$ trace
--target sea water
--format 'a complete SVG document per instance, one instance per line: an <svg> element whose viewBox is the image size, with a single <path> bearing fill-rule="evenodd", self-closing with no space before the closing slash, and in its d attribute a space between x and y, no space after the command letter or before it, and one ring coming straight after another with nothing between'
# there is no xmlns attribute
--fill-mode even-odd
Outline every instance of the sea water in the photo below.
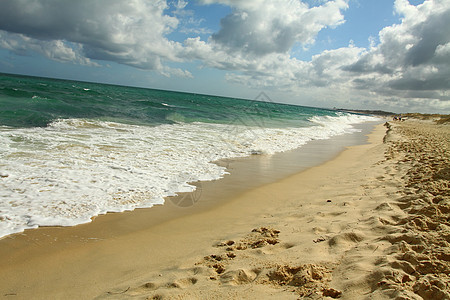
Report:
<svg viewBox="0 0 450 300"><path fill-rule="evenodd" d="M109 212L118 212L163 204L165 197L195 190L192 182L219 179L228 173L226 169L214 163L219 159L272 154L298 148L310 141L358 131L352 125L374 120L373 117L351 114L322 109L273 103L264 93L256 95L257 101L139 88L42 78L0 74L0 237L40 226L69 226L90 222L92 217Z"/></svg>

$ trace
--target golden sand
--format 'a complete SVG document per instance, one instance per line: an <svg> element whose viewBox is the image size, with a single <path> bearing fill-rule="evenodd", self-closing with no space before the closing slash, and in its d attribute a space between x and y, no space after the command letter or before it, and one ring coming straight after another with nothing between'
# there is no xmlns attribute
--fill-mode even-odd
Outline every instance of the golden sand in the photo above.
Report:
<svg viewBox="0 0 450 300"><path fill-rule="evenodd" d="M334 159L295 175L248 191L218 206L175 218L122 235L89 236L89 228L85 234L85 243L67 233L47 232L48 240L34 240L38 245L31 245L29 250L18 239L0 243L0 295L7 299L282 299L369 299L449 299L450 247L449 194L450 126L410 119L378 126L370 136L368 145L350 147ZM52 247L51 239L67 239L67 246Z"/></svg>

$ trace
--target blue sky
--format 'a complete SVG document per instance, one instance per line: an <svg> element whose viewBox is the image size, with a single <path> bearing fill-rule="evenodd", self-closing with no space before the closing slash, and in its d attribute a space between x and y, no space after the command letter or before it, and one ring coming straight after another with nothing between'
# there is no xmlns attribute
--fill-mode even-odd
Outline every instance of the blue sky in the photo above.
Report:
<svg viewBox="0 0 450 300"><path fill-rule="evenodd" d="M399 112L413 111L450 113L450 0L267 0L200 0L194 1L172 0L138 0L133 2L116 0L85 0L75 1L53 0L1 0L0 5L0 72L108 83L254 99L262 90L275 101L310 106L389 110Z"/></svg>

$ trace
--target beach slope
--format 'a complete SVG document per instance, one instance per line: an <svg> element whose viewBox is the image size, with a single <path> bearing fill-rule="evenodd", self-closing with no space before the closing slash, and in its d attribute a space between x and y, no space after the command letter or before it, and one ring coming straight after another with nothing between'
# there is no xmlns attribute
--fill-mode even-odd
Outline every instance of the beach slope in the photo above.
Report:
<svg viewBox="0 0 450 300"><path fill-rule="evenodd" d="M131 234L93 243L52 255L31 256L23 263L1 260L0 297L22 299L77 298L118 299L319 299L323 298L360 299L449 299L450 246L449 197L450 125L410 119L400 123L392 122L377 126L370 136L368 144L348 148L332 160L300 173L246 192L219 206L196 214L184 216Z"/></svg>

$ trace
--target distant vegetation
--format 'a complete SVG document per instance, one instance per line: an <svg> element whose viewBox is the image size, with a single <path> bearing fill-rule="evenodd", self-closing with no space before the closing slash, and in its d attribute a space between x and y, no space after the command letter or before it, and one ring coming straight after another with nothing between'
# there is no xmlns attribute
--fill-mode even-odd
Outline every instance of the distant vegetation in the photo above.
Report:
<svg viewBox="0 0 450 300"><path fill-rule="evenodd" d="M405 113L407 114L402 114L403 117L413 118L423 120L432 120L436 122L438 124L446 124L450 122L450 115L440 114L429 114L411 113Z"/></svg>
<svg viewBox="0 0 450 300"><path fill-rule="evenodd" d="M400 116L404 119L409 118L414 119L435 121L438 124L446 124L450 123L450 114L432 114L410 113L405 113L397 114L392 112L388 112L379 110L361 110L343 109L339 109L335 108L336 111L347 112L352 113L372 115L387 117Z"/></svg>

